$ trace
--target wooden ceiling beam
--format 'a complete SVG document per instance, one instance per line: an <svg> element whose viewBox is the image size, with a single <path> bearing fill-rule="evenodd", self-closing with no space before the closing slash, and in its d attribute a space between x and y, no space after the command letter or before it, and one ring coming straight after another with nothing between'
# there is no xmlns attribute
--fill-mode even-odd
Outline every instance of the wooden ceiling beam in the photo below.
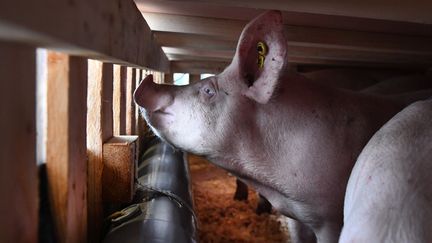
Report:
<svg viewBox="0 0 432 243"><path fill-rule="evenodd" d="M109 62L119 63L165 71L169 71L169 62L159 45L154 40L150 29L132 0L95 0L91 1L83 0L41 0L37 1L15 0L13 1L0 1L0 39L26 43L36 47L43 47L58 50L75 55L80 55Z"/></svg>
<svg viewBox="0 0 432 243"><path fill-rule="evenodd" d="M227 8L233 7L242 8L269 9L275 9L287 11L308 13L329 15L344 16L385 20L432 24L432 15L430 14L432 7L432 1L426 0L415 0L411 1L399 0L365 0L361 1L355 0L348 0L342 1L332 0L328 1L312 0L293 1L279 0L266 1L258 0L238 0L234 1L230 0L176 0L180 3L204 4L218 5Z"/></svg>
<svg viewBox="0 0 432 243"><path fill-rule="evenodd" d="M296 26L286 25L286 33L289 45L318 47L322 47L342 49L381 52L423 55L432 55L432 37L418 36L412 36L392 34L368 32L343 30L315 27ZM162 32L172 32L177 33L207 36L215 40L232 41L238 40L240 34L246 23L245 21L183 16L178 15L147 13L143 13L144 17L152 30Z"/></svg>
<svg viewBox="0 0 432 243"><path fill-rule="evenodd" d="M361 31L374 32L381 32L399 34L432 36L432 25L420 23L412 23L400 21L395 21L376 19L363 18L348 16L342 16L312 13L289 11L282 11L284 24L291 25L329 28ZM151 0L135 0L140 11L145 12L178 15L200 17L225 19L249 21L266 10L262 9L254 8L252 6L242 7L237 7L232 4L228 5L224 5L216 3L203 1Z"/></svg>

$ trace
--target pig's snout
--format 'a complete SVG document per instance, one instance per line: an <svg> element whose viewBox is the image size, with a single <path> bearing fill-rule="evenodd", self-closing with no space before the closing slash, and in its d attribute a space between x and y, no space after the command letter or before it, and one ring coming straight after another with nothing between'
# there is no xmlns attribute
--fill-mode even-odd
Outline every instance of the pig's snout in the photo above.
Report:
<svg viewBox="0 0 432 243"><path fill-rule="evenodd" d="M165 109L173 103L173 98L172 94L168 90L170 87L166 85L160 85L153 82L153 75L148 75L141 83L135 91L134 95L134 99L137 104L142 107L148 112L165 111Z"/></svg>

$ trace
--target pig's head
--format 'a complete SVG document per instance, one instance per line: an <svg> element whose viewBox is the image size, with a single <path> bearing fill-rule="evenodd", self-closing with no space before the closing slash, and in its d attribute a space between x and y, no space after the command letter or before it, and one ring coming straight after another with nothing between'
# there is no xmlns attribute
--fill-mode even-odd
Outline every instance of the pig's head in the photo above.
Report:
<svg viewBox="0 0 432 243"><path fill-rule="evenodd" d="M155 133L175 146L197 154L208 154L221 146L228 137L235 137L241 127L254 122L247 119L255 119L251 116L258 105L266 105L274 95L280 76L284 71L286 62L286 41L283 28L281 13L277 11L268 11L250 22L243 31L240 37L235 55L231 64L220 74L186 86L161 85L153 83L152 75L147 76L136 90L134 95L136 103L141 107L145 118Z"/></svg>

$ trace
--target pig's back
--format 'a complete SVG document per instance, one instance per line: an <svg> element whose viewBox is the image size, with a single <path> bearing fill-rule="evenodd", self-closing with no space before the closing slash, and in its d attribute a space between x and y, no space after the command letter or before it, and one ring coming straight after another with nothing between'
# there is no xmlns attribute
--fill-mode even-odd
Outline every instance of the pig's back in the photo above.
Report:
<svg viewBox="0 0 432 243"><path fill-rule="evenodd" d="M350 177L345 198L344 213L344 227L341 235L340 242L432 242L432 100L414 103L395 116L374 135L360 155Z"/></svg>

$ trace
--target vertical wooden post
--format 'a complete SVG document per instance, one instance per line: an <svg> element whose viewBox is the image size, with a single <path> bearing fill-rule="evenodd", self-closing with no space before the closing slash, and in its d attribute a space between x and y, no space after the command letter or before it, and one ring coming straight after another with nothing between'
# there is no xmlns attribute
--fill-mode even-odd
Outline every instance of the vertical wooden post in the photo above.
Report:
<svg viewBox="0 0 432 243"><path fill-rule="evenodd" d="M103 153L103 143L113 136L113 115L112 110L113 90L113 65L93 60L89 60L88 65L88 109L87 116L88 122L87 131L88 175L88 206L89 228L89 242L99 242L101 235L101 228L103 220L102 187Z"/></svg>
<svg viewBox="0 0 432 243"><path fill-rule="evenodd" d="M200 75L198 74L188 74L190 75L189 78L189 83L191 84L200 80Z"/></svg>
<svg viewBox="0 0 432 243"><path fill-rule="evenodd" d="M114 69L113 104L113 112L114 134L117 136L126 134L126 88L127 68L119 65L114 65Z"/></svg>
<svg viewBox="0 0 432 243"><path fill-rule="evenodd" d="M139 135L138 130L139 132L139 123L140 115L139 106L135 104L135 125L135 131L137 135ZM140 83L143 78L143 73L141 69L136 69L136 78L135 87L138 87Z"/></svg>
<svg viewBox="0 0 432 243"><path fill-rule="evenodd" d="M126 97L126 134L129 135L135 135L135 103L133 99L133 93L135 89L136 81L136 73L134 68L129 67L127 68Z"/></svg>
<svg viewBox="0 0 432 243"><path fill-rule="evenodd" d="M47 88L47 165L48 189L52 213L56 231L57 242L86 242L87 212L86 208L87 202L86 190L87 172L86 141L86 121L87 69L87 59L69 56L61 53L49 52L48 57Z"/></svg>
<svg viewBox="0 0 432 243"><path fill-rule="evenodd" d="M2 139L0 143L0 193L3 197L0 201L0 214L3 222L0 228L0 242L37 242L38 216L38 185L36 159L36 143L35 98L36 92L35 88L36 82L36 52L35 48L18 44L0 42L0 128L2 132Z"/></svg>

